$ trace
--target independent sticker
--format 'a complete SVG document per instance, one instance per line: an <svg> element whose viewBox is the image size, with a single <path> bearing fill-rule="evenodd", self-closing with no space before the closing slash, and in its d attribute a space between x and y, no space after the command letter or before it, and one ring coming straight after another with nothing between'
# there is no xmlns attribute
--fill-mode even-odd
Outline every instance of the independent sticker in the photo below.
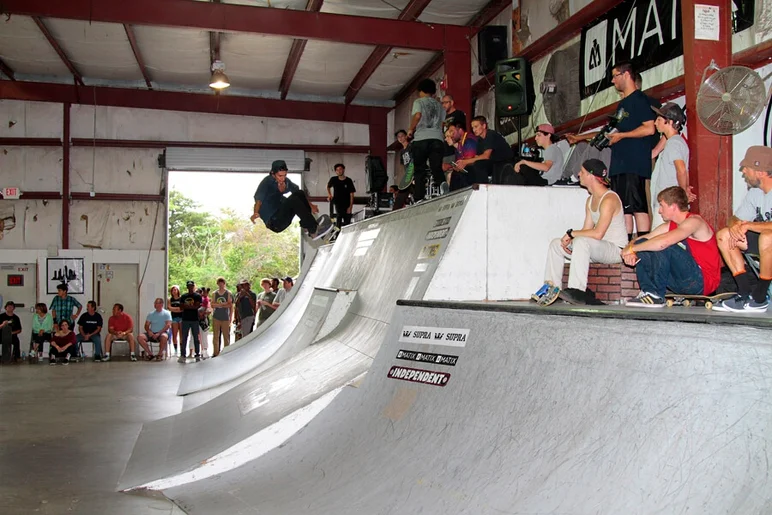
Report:
<svg viewBox="0 0 772 515"><path fill-rule="evenodd" d="M426 370L409 368L398 366L392 366L387 375L388 378L443 387L447 384L450 378L450 374L443 372L434 372Z"/></svg>

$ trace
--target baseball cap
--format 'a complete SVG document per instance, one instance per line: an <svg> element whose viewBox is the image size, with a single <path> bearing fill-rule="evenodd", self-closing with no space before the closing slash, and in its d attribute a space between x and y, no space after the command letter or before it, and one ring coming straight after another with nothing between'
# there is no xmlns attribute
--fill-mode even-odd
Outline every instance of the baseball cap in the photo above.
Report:
<svg viewBox="0 0 772 515"><path fill-rule="evenodd" d="M652 106L650 107L657 115L669 120L674 121L683 125L686 123L686 118L681 107L672 102L667 102L659 108Z"/></svg>
<svg viewBox="0 0 772 515"><path fill-rule="evenodd" d="M247 279L243 279L237 284L241 285L250 284L249 280Z"/></svg>
<svg viewBox="0 0 772 515"><path fill-rule="evenodd" d="M746 151L745 156L741 162L739 167L748 167L757 170L764 171L768 171L772 170L772 148L764 146L751 146Z"/></svg>
<svg viewBox="0 0 772 515"><path fill-rule="evenodd" d="M186 285L187 287L194 286L195 286L195 282L191 280L187 281Z"/></svg>
<svg viewBox="0 0 772 515"><path fill-rule="evenodd" d="M288 170L288 168L285 161L283 160L276 160L272 162L271 171L271 172L286 171Z"/></svg>
<svg viewBox="0 0 772 515"><path fill-rule="evenodd" d="M544 123L546 124L541 124L537 126L536 131L545 133L550 134L555 134L555 130L553 126L548 123Z"/></svg>
<svg viewBox="0 0 772 515"><path fill-rule="evenodd" d="M609 183L608 170L607 166L601 160L597 159L590 159L583 162L582 166L586 171L592 175L597 177L603 181L608 184Z"/></svg>
<svg viewBox="0 0 772 515"><path fill-rule="evenodd" d="M284 282L289 282L294 284L293 278L288 276L283 279Z"/></svg>

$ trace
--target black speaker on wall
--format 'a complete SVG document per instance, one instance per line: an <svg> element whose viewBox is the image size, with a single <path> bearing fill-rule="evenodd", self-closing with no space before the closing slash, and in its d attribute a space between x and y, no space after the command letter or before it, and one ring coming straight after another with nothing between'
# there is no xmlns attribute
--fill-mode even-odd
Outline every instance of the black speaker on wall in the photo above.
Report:
<svg viewBox="0 0 772 515"><path fill-rule="evenodd" d="M495 73L495 109L497 117L508 117L526 115L530 115L532 111L535 95L530 63L525 58L513 58L497 62Z"/></svg>
<svg viewBox="0 0 772 515"><path fill-rule="evenodd" d="M494 25L484 27L478 34L478 71L480 75L486 75L494 70L496 62L506 59L509 55L508 40L508 27L505 25Z"/></svg>
<svg viewBox="0 0 772 515"><path fill-rule="evenodd" d="M385 190L388 182L388 173L381 158L377 156L368 156L366 159L366 163L367 193L377 193Z"/></svg>

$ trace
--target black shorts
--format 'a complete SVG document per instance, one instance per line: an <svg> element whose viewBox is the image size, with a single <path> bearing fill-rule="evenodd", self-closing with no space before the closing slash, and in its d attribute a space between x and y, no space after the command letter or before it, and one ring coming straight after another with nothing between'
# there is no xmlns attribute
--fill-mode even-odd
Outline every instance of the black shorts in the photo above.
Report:
<svg viewBox="0 0 772 515"><path fill-rule="evenodd" d="M759 233L748 230L745 235L748 249L743 252L758 256L760 254L759 247Z"/></svg>
<svg viewBox="0 0 772 515"><path fill-rule="evenodd" d="M624 209L624 214L629 215L636 213L649 213L648 204L646 198L646 179L641 176L633 174L619 174L611 177L611 188L621 199Z"/></svg>

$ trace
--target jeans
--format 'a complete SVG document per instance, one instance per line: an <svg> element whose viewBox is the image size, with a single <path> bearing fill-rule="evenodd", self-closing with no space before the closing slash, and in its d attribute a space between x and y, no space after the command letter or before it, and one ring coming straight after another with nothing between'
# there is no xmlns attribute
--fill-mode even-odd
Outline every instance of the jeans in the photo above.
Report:
<svg viewBox="0 0 772 515"><path fill-rule="evenodd" d="M92 342L94 350L93 352L94 356L102 356L102 352L101 335L99 334L92 335L89 339L85 339L81 334L77 335L77 339L78 345L85 341L89 341Z"/></svg>
<svg viewBox="0 0 772 515"><path fill-rule="evenodd" d="M413 194L414 200L417 201L424 199L426 192L426 186L427 172L430 170L436 185L438 185L445 181L442 165L445 145L443 141L436 139L426 139L428 140L413 141L412 146L412 152L414 163L414 176L415 190Z"/></svg>
<svg viewBox="0 0 772 515"><path fill-rule="evenodd" d="M667 289L680 294L702 295L704 290L704 284L701 270L693 258L690 252L679 243L660 251L646 251L638 252L637 255L640 260L636 266L636 273L641 290L664 298ZM640 238L636 243L646 241L646 238Z"/></svg>
<svg viewBox="0 0 772 515"><path fill-rule="evenodd" d="M564 258L570 259L569 278L567 287L585 291L587 286L590 263L596 263L613 264L621 262L621 249L613 243L603 240L597 240L593 238L578 236L572 242L572 254L564 252L561 245L561 238L556 238L550 243L547 254L547 264L545 274L545 282L550 282L557 287L562 285Z"/></svg>
<svg viewBox="0 0 772 515"><path fill-rule="evenodd" d="M318 223L312 212L307 196L303 191L298 191L293 193L282 202L278 210L273 215L270 220L264 221L267 228L276 233L282 232L289 226L296 215L300 218L300 226L312 233L317 230Z"/></svg>
<svg viewBox="0 0 772 515"><path fill-rule="evenodd" d="M198 321L187 321L183 320L181 323L181 356L187 356L187 344L188 332L192 333L195 353L196 356L200 356L200 327Z"/></svg>
<svg viewBox="0 0 772 515"><path fill-rule="evenodd" d="M347 212L349 207L349 204L342 205L334 204L335 209L336 221L336 225L339 229L351 223L352 214Z"/></svg>

